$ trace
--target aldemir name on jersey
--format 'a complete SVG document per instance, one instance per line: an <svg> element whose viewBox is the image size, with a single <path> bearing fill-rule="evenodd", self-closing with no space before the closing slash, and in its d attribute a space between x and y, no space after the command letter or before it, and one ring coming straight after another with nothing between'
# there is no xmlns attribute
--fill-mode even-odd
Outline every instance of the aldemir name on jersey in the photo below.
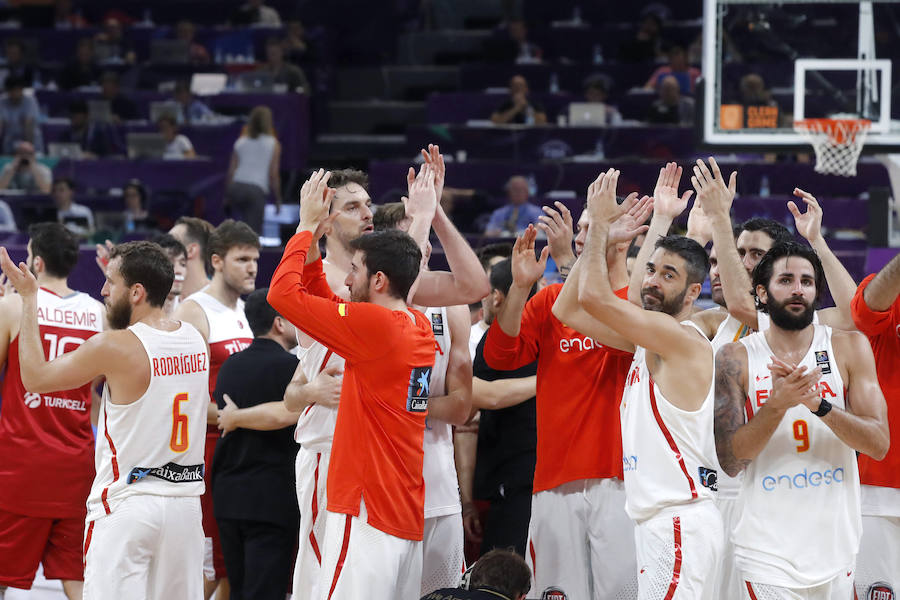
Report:
<svg viewBox="0 0 900 600"><path fill-rule="evenodd" d="M38 306L37 313L39 324L62 324L71 326L95 329L99 328L96 312L78 311L68 310Z"/></svg>
<svg viewBox="0 0 900 600"><path fill-rule="evenodd" d="M79 411L83 412L87 410L86 401L48 396L42 396L41 394L28 392L24 396L23 400L26 406L33 409L43 405L48 408L61 408L69 410Z"/></svg>

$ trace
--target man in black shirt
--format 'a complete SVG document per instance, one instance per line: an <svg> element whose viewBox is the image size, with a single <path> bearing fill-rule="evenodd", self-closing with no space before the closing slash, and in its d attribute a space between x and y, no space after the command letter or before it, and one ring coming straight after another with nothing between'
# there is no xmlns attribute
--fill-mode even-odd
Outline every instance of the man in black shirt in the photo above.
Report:
<svg viewBox="0 0 900 600"><path fill-rule="evenodd" d="M490 501L490 505L483 536L482 553L498 548L512 548L524 557L531 509L533 479L536 460L536 399L532 398L497 410L481 410L473 487L475 499ZM473 376L486 381L528 378L536 375L536 362L514 371L499 371L489 368L483 356L485 337L477 345L473 366ZM507 258L493 266L490 276L492 293L499 292L498 299L502 304L512 283L511 261Z"/></svg>
<svg viewBox="0 0 900 600"><path fill-rule="evenodd" d="M233 599L285 599L290 581L293 555L299 524L299 514L295 489L294 463L297 450L289 418L279 423L282 428L269 431L238 429L222 436L218 442L212 466L212 490L214 507ZM258 289L248 296L244 310L255 339L248 348L229 357L219 371L214 397L220 409L249 407L282 400L298 365L297 358L288 351L297 344L295 328L266 302L267 289Z"/></svg>
<svg viewBox="0 0 900 600"><path fill-rule="evenodd" d="M547 123L547 117L543 105L529 96L529 88L527 80L521 75L516 75L511 78L509 85L509 97L491 115L492 122L496 124L511 124L542 125Z"/></svg>

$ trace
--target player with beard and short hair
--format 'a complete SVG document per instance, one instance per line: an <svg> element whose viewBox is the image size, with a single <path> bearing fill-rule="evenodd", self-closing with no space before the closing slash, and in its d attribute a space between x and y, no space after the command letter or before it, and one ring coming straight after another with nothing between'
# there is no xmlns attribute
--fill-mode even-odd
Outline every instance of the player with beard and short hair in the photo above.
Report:
<svg viewBox="0 0 900 600"><path fill-rule="evenodd" d="M92 401L92 385L70 386L42 394L26 387L21 380L19 365L23 359L21 324L24 315L22 296L9 292L0 301L0 366L7 365L2 391L3 402L0 411L0 524L0 598L4 587L30 588L38 566L42 562L46 578L61 579L66 596L74 600L82 597L83 564L81 557L86 499L93 474L94 438L90 422L98 404ZM86 294L69 289L67 278L78 261L78 239L60 223L40 223L30 226L26 265L38 283L37 303L39 331L46 355L51 360L72 350L103 330L104 312L102 305Z"/></svg>
<svg viewBox="0 0 900 600"><path fill-rule="evenodd" d="M214 392L217 374L222 363L231 355L244 349L252 343L253 336L243 311L242 296L254 291L259 253L259 237L247 224L229 219L223 222L210 234L207 247L207 259L214 273L208 286L186 298L179 306L174 316L193 325L208 343L210 355L209 384L210 392ZM209 477L216 443L220 435L217 425L217 409L215 401L210 394L205 460L207 489L201 500L204 513L204 530L207 536L207 552L204 570L208 584L206 590L207 599L226 576L224 560L219 542L216 522L214 517Z"/></svg>
<svg viewBox="0 0 900 600"><path fill-rule="evenodd" d="M202 592L202 557L203 539L199 498L203 490L204 421L208 402L208 354L203 338L191 325L171 320L162 311L174 277L173 266L159 246L148 242L129 242L113 249L102 291L112 329L92 336L75 349L49 361L45 360L38 317L40 303L38 282L25 263L13 264L5 249L0 249L0 266L21 297L22 321L19 334L21 379L26 389L40 394L87 385L98 377L106 377L96 450L96 474L87 502L87 529L83 539L85 600L138 597L156 600L199 597Z"/></svg>
<svg viewBox="0 0 900 600"><path fill-rule="evenodd" d="M758 305L772 320L769 328L722 347L716 358L716 405L714 427L719 464L732 476L743 470L740 517L733 534L736 562L744 581L743 598L832 600L853 597L854 569L861 536L860 491L856 452L864 453L879 461L887 453L889 438L885 401L878 384L872 351L864 335L813 323L814 309L824 286L824 271L815 250L791 242L773 245L753 271L753 283Z"/></svg>
<svg viewBox="0 0 900 600"><path fill-rule="evenodd" d="M300 223L272 279L268 299L273 308L313 338L347 359L327 479L328 496L325 534L322 540L320 579L314 597L308 589L294 590L295 596L354 600L366 596L381 598L414 598L421 584L424 513L423 448L431 372L436 354L432 323L420 312L407 306L407 298L419 272L422 254L416 242L403 231L384 231L358 237L352 244L351 270L345 280L352 302L347 302L331 293L319 260L306 265L308 250L328 224L328 208L336 191L327 187L328 173L319 170L301 187ZM432 175L426 170L420 183L434 194Z"/></svg>
<svg viewBox="0 0 900 600"><path fill-rule="evenodd" d="M552 311L556 317L600 343L634 353L620 407L626 511L634 523L639 598L713 598L714 577L723 543L722 521L713 501L715 488L715 452L710 424L713 408L713 353L708 340L689 318L709 266L706 253L697 242L682 236L667 236L657 240L639 285L642 308L618 296L611 287L606 258L609 246L617 241L613 226L634 203L634 194L618 205L615 194L619 171L611 169L590 185L588 199L591 223L585 250L570 274ZM687 202L687 194L679 200L676 192L663 204Z"/></svg>
<svg viewBox="0 0 900 600"><path fill-rule="evenodd" d="M419 177L428 176L432 186L415 185L418 179L412 169L408 175L409 197L406 202L405 215L410 219L409 234L424 251L432 226L441 244L451 272L424 271L414 286L411 301L419 305L439 307L466 304L480 299L490 291L487 277L470 246L459 233L438 203L444 185L445 164L437 146L429 145ZM300 444L296 464L298 502L301 507L316 506L313 510L301 510L300 537L293 584L295 598L316 597L322 561L321 548L327 502L326 481L338 408L319 403L306 407L298 421L294 439ZM346 281L351 269L352 243L356 238L373 233L373 218L366 173L345 169L333 172L327 184L336 191L329 210L331 217L323 229L325 237L325 257L320 261L329 286L338 297L349 298ZM301 334L299 353L304 381L314 381L320 372L341 372L345 360L330 348ZM310 254L318 254L318 247L313 247Z"/></svg>

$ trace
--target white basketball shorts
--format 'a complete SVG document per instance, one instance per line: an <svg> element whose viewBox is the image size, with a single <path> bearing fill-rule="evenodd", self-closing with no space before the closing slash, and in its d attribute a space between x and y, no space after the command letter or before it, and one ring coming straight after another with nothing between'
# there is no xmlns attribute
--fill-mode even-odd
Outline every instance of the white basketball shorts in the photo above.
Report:
<svg viewBox="0 0 900 600"><path fill-rule="evenodd" d="M326 484L330 452L313 452L301 447L298 451L295 463L296 487L300 515L298 551L294 569L292 591L295 600L306 600L317 597L317 589L320 576L322 546L324 540L327 502L326 495Z"/></svg>
<svg viewBox="0 0 900 600"><path fill-rule="evenodd" d="M420 596L424 596L438 589L457 587L466 568L464 552L464 534L461 513L425 518L424 535L422 544L423 554L422 579Z"/></svg>

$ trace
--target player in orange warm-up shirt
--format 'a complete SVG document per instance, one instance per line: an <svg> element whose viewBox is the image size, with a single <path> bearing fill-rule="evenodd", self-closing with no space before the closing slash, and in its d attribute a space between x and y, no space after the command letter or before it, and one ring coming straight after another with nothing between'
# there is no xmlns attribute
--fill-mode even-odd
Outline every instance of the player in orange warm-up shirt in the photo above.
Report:
<svg viewBox="0 0 900 600"><path fill-rule="evenodd" d="M868 337L874 353L877 376L888 406L888 423L893 439L887 456L879 462L861 453L858 458L860 480L863 533L857 561L856 590L859 598L891 598L887 591L900 592L900 447L896 435L900 428L900 302L900 253L876 275L869 275L859 286L851 304L852 317L858 329Z"/></svg>
<svg viewBox="0 0 900 600"><path fill-rule="evenodd" d="M268 299L273 308L314 339L347 359L327 481L328 510L318 593L319 599L406 598L418 597L422 565L421 543L424 525L423 442L435 342L430 322L422 313L407 306L406 297L419 272L421 252L410 236L400 231L383 231L360 237L350 244L354 252L346 282L352 299L348 303L331 293L319 259L304 267L310 247L327 224L329 207L334 191L326 186L329 174L319 170L305 183L301 191L300 223L272 279Z"/></svg>

